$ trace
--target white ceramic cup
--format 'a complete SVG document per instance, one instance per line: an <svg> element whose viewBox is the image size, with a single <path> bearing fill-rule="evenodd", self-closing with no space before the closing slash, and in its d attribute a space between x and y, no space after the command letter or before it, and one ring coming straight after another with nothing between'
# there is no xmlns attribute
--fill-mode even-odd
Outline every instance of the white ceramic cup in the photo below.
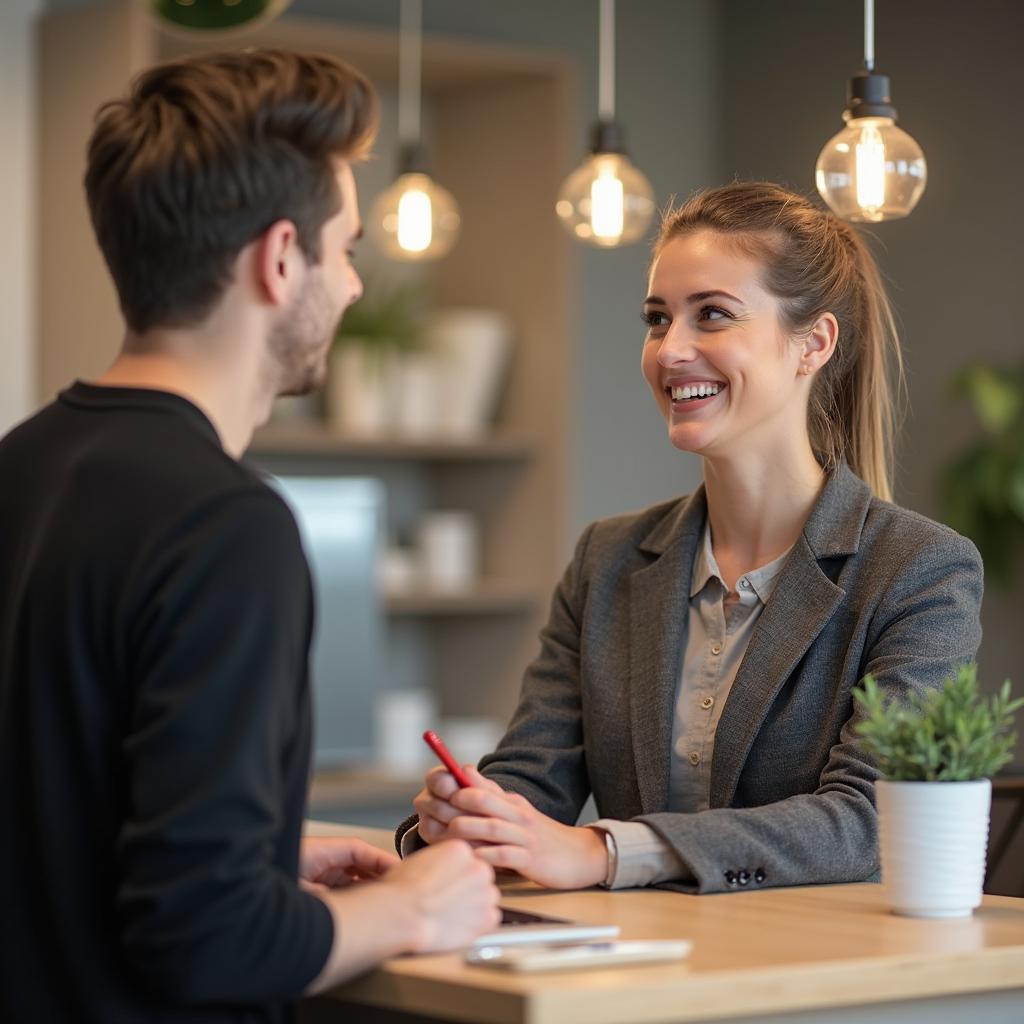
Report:
<svg viewBox="0 0 1024 1024"><path fill-rule="evenodd" d="M478 532L476 521L470 513L462 511L437 511L425 514L421 521L417 534L417 542L422 580L426 586L436 590L453 591L468 589L477 582L479 570Z"/></svg>
<svg viewBox="0 0 1024 1024"><path fill-rule="evenodd" d="M437 708L433 694L420 690L405 690L380 693L377 703L377 750L380 763L389 770L399 774L418 775L433 763L431 752L422 739L423 732L433 727L436 720Z"/></svg>

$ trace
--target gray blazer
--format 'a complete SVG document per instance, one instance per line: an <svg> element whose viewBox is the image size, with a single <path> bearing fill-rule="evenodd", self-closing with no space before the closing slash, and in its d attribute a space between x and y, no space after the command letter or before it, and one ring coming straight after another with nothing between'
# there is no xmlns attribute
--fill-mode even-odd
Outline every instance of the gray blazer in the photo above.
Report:
<svg viewBox="0 0 1024 1024"><path fill-rule="evenodd" d="M586 528L554 596L539 655L525 673L519 706L497 750L480 762L483 773L560 821L573 824L591 791L601 817L644 821L670 845L680 859L679 880L664 887L703 893L739 888L864 880L877 875L878 857L873 785L878 773L856 742L852 728L859 718L850 690L870 671L885 691L898 697L939 685L955 665L975 658L981 639L982 564L974 544L942 525L873 497L868 487L843 464L829 477L757 623L722 713L714 745L708 810L692 814L666 813L675 697L686 640L689 583L707 512L704 491L630 515L599 521Z"/></svg>

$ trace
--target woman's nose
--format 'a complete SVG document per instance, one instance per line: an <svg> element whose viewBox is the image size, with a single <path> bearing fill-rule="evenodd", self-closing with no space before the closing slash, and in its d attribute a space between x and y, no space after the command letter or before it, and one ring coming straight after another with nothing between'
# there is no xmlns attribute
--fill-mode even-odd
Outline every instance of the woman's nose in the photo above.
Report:
<svg viewBox="0 0 1024 1024"><path fill-rule="evenodd" d="M658 360L661 365L666 367L681 363L691 362L698 358L699 353L692 333L682 325L673 324L663 338L658 351Z"/></svg>

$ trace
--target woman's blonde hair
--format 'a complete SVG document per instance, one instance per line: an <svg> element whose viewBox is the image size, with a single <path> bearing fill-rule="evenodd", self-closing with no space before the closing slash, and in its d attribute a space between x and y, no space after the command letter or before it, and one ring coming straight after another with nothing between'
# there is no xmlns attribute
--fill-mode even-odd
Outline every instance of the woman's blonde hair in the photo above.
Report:
<svg viewBox="0 0 1024 1024"><path fill-rule="evenodd" d="M809 330L822 314L831 311L840 326L834 355L814 377L808 411L808 431L816 458L828 472L844 459L881 499L892 500L893 452L897 398L902 393L903 364L895 321L877 266L865 242L850 226L802 196L769 182L741 182L701 191L664 215L654 250L656 255L669 240L706 229L728 236L742 253L759 261L764 268L762 283L779 301L783 327L794 334Z"/></svg>

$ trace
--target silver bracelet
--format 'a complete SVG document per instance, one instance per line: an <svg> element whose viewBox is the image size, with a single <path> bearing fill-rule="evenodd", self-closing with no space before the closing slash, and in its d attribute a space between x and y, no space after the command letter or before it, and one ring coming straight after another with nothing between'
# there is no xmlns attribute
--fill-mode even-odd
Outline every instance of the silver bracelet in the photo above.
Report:
<svg viewBox="0 0 1024 1024"><path fill-rule="evenodd" d="M604 838L607 856L608 866L606 876L601 885L606 888L611 888L615 880L618 864L618 851L614 836L609 830L596 826L588 826L593 830L601 833Z"/></svg>

